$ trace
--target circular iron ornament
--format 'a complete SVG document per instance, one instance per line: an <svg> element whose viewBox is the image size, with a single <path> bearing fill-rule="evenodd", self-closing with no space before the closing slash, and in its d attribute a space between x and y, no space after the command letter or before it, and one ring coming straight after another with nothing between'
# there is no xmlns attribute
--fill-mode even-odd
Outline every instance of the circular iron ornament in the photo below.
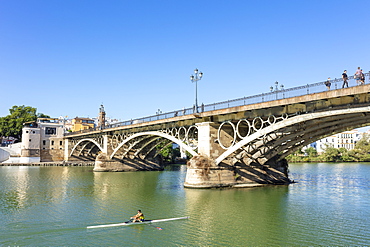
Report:
<svg viewBox="0 0 370 247"><path fill-rule="evenodd" d="M270 125L277 123L276 122L276 117L274 115L270 115L267 119L267 121L269 124Z"/></svg>
<svg viewBox="0 0 370 247"><path fill-rule="evenodd" d="M219 144L222 148L227 150L228 149L234 145L236 141L236 129L234 125L231 121L226 121L224 122L220 125L218 129L217 140ZM225 147L222 143L220 139L220 134L222 127L225 124L230 124L232 126L233 132L233 140L230 146L229 147Z"/></svg>
<svg viewBox="0 0 370 247"><path fill-rule="evenodd" d="M178 133L178 139L183 142L185 141L187 136L187 132L186 128L182 126L183 127L180 127L177 133Z"/></svg>
<svg viewBox="0 0 370 247"><path fill-rule="evenodd" d="M287 119L289 117L287 113L283 113L281 116L281 117L278 118L284 120Z"/></svg>
<svg viewBox="0 0 370 247"><path fill-rule="evenodd" d="M174 137L177 137L178 133L178 132L177 128L173 127L170 132L170 135Z"/></svg>
<svg viewBox="0 0 370 247"><path fill-rule="evenodd" d="M115 135L110 139L110 143L113 148L116 148L119 144L119 136Z"/></svg>
<svg viewBox="0 0 370 247"><path fill-rule="evenodd" d="M242 119L240 120L239 120L236 126L236 132L239 138L242 139L243 139L251 134L252 131L251 130L252 127L250 123L247 119ZM248 133L244 136L241 135L239 129L239 125L244 122L247 123L248 127Z"/></svg>
<svg viewBox="0 0 370 247"><path fill-rule="evenodd" d="M264 122L262 118L261 117L257 117L253 119L252 124L252 128L256 131L257 131L261 130L264 126ZM259 127L258 125L258 121L260 125Z"/></svg>
<svg viewBox="0 0 370 247"><path fill-rule="evenodd" d="M195 125L193 125L188 128L186 136L186 143L190 146L191 146L194 151L198 146L198 127Z"/></svg>

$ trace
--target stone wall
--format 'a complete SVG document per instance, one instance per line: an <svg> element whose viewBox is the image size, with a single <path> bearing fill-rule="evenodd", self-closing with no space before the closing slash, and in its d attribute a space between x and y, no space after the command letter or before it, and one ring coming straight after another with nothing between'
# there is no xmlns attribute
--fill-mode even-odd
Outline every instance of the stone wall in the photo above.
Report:
<svg viewBox="0 0 370 247"><path fill-rule="evenodd" d="M288 177L288 164L282 161L278 162L272 166L268 165L260 165L252 164L254 165L231 166L224 164L220 164L220 166L215 166L213 160L203 155L195 156L187 163L187 172L184 186L191 188L206 188L229 187L247 187L260 186L270 184L288 184L291 182Z"/></svg>
<svg viewBox="0 0 370 247"><path fill-rule="evenodd" d="M64 159L64 150L60 149L43 149L41 150L40 151L40 161L42 162L59 161L63 161Z"/></svg>

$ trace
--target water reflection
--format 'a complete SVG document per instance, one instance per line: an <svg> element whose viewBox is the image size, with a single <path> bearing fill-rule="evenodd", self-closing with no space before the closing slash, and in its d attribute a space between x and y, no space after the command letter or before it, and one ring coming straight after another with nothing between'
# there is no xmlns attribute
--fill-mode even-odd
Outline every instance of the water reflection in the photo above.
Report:
<svg viewBox="0 0 370 247"><path fill-rule="evenodd" d="M29 167L18 167L17 171L13 171L4 178L1 178L2 181L6 181L5 187L0 187L1 194L0 198L1 202L1 209L6 210L13 210L25 207L27 199L27 192L30 186L29 175Z"/></svg>
<svg viewBox="0 0 370 247"><path fill-rule="evenodd" d="M264 232L274 238L278 238L279 228L286 218L286 202L289 190L289 186L269 186L265 187L238 189L216 190L203 190L185 189L186 197L186 204L190 215L195 218L194 225L199 225L200 232L195 235L200 243L210 236L218 236L225 241L224 244L243 244L242 241L226 238L232 234L238 236L243 235L247 232Z"/></svg>

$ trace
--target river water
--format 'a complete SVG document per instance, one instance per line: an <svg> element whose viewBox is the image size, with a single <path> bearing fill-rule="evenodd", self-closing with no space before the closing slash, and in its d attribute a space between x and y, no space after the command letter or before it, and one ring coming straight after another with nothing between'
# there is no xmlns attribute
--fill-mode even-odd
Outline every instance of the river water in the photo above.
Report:
<svg viewBox="0 0 370 247"><path fill-rule="evenodd" d="M172 166L160 172L92 173L92 167L0 167L0 246L295 246L340 245L359 246L370 245L370 164L361 163L331 164L290 164L290 175L297 183L286 186L272 186L238 189L183 189L186 170L186 166ZM135 214L138 209L142 210L147 219L156 219L189 216L191 219L158 223L154 225L142 225L93 229L86 229L86 226L122 222Z"/></svg>

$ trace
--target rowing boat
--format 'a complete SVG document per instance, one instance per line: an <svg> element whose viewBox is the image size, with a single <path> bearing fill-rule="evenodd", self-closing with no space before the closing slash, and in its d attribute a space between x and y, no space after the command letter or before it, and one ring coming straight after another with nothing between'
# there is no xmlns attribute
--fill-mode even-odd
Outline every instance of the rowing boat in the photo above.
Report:
<svg viewBox="0 0 370 247"><path fill-rule="evenodd" d="M131 225L148 224L162 222L168 221L179 220L187 219L190 217L180 217L176 218L161 219L153 220L146 220L138 222L127 222L111 224L102 225L88 226L87 227L88 229L95 228L113 227L118 226L127 226Z"/></svg>

